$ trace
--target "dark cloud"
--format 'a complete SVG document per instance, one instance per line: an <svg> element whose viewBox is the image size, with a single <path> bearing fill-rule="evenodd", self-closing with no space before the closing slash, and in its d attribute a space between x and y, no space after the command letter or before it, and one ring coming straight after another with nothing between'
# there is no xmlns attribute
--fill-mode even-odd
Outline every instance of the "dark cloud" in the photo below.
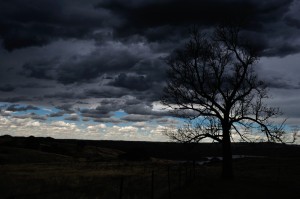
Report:
<svg viewBox="0 0 300 199"><path fill-rule="evenodd" d="M244 21L244 30L241 35L248 40L260 51L262 56L272 57L283 57L300 52L300 18L298 12L300 4L296 1L286 0L261 1L257 0L205 0L201 1L189 0L130 0L126 1L118 0L88 0L34 1L13 0L0 2L0 40L2 44L0 59L0 85L1 96L0 101L13 103L28 102L36 106L41 103L60 109L42 118L64 116L66 120L76 121L83 117L82 121L110 122L116 124L127 122L139 122L153 120L160 124L171 122L164 117L172 115L166 111L153 111L153 102L160 100L165 83L167 65L164 60L172 51L182 47L187 40L190 26L196 25L208 35L216 24L232 21ZM259 76L264 77L269 87L280 89L298 89L298 85L286 78L272 77L273 72L263 73ZM123 110L127 115L119 119L114 117L114 111ZM16 112L26 108L19 106L11 106ZM16 117L33 118L39 116L30 114ZM78 117L72 116L76 112Z"/></svg>
<svg viewBox="0 0 300 199"><path fill-rule="evenodd" d="M19 115L14 115L11 117L21 119L25 119L29 118L35 120L39 120L43 121L47 120L47 116L39 115L35 113L29 113L31 114Z"/></svg>
<svg viewBox="0 0 300 199"><path fill-rule="evenodd" d="M138 92L149 90L156 95L158 94L155 87L161 87L158 85L162 85L166 78L166 75L167 67L162 58L157 60L151 59L143 59L141 60L131 69L132 73L121 73L108 84L110 85L118 87L126 88L133 91L140 91Z"/></svg>
<svg viewBox="0 0 300 199"><path fill-rule="evenodd" d="M121 110L124 105L124 100L121 98L111 98L109 99L104 99L100 101L100 106L98 106L94 109L98 112L100 117L98 118L103 118L103 116L113 116L113 112Z"/></svg>
<svg viewBox="0 0 300 199"><path fill-rule="evenodd" d="M186 0L161 0L132 2L115 0L111 0L107 1L103 1L96 6L99 8L104 8L113 12L114 14L119 15L125 19L127 23L124 23L124 28L130 26L143 31L147 27L158 27L166 25L182 25L199 24L209 26L218 24L227 20L231 21L243 18L258 23L268 22L279 19L288 11L289 7L293 1L291 0L286 0L282 1L278 0L268 2L253 0L239 1L241 0L206 0L202 1Z"/></svg>
<svg viewBox="0 0 300 199"><path fill-rule="evenodd" d="M72 91L58 92L51 94L44 95L44 98L52 99L54 100L69 101L73 103L75 102L73 101L77 101L77 104L85 105L83 104L88 104L88 102L84 102L82 101L88 99L93 98L97 98L101 99L106 98L120 98L124 96L130 95L134 95L135 92L128 89L120 88L112 86L101 86L97 85L99 86L92 86L96 88L90 88L84 89L86 88L79 89L78 87L78 91ZM80 100L79 103L78 102L77 100Z"/></svg>
<svg viewBox="0 0 300 199"><path fill-rule="evenodd" d="M250 16L256 14L257 10L257 2L245 1L239 1L233 0L229 1L211 0L200 1L188 0L167 0L159 1L159 0L135 3L131 2L132 3L116 0L112 0L108 1L104 1L98 4L98 7L109 9L127 19L129 23L134 23L134 25L139 27L150 26L159 26L167 24L176 25L188 24L201 22L207 24L217 23L225 17L230 18L234 18L244 16Z"/></svg>
<svg viewBox="0 0 300 199"><path fill-rule="evenodd" d="M89 119L91 118L82 118L82 121L86 122L91 120Z"/></svg>
<svg viewBox="0 0 300 199"><path fill-rule="evenodd" d="M103 86L98 88L92 89L88 89L84 91L84 96L94 98L112 98L125 96L131 93L130 91L114 87Z"/></svg>
<svg viewBox="0 0 300 199"><path fill-rule="evenodd" d="M32 100L25 96L15 96L17 97L12 97L0 98L0 101L3 102L8 102L12 103L19 102L23 102L32 101Z"/></svg>
<svg viewBox="0 0 300 199"><path fill-rule="evenodd" d="M293 4L293 0L277 0L269 1L247 0L243 1L239 0L205 0L201 1L189 0L169 0L135 1L104 0L100 2L90 0L86 2L66 0L62 1L42 1L44 2L34 1L29 3L19 0L1 1L0 5L1 9L0 22L1 28L0 35L3 41L4 47L9 50L30 46L44 45L54 40L73 38L84 39L89 38L101 42L116 38L123 40L129 37L135 36L137 38L145 37L150 41L165 41L171 38L178 40L190 25L197 24L203 27L210 27L225 21L233 21L242 20L247 21L248 28L256 31L272 33L267 25L281 21L285 16L285 22L288 26L299 27L299 20L292 15L287 14L290 10L290 6L298 6ZM64 83L71 83L79 74L75 72L65 79L59 76L59 80ZM93 77L93 72L91 73L84 71L85 78ZM62 72L66 71L70 72L68 66L65 66ZM95 68L90 71L98 72ZM177 34L176 38L172 37Z"/></svg>
<svg viewBox="0 0 300 199"><path fill-rule="evenodd" d="M110 112L113 110L111 110L106 107L103 107L99 106L94 109L84 109L80 110L81 116L88 118L92 118L96 119L103 118L108 118L114 115Z"/></svg>
<svg viewBox="0 0 300 199"><path fill-rule="evenodd" d="M65 114L67 113L63 111L59 111L59 112L52 113L47 116L52 117L60 117L64 115Z"/></svg>
<svg viewBox="0 0 300 199"><path fill-rule="evenodd" d="M5 84L7 85L0 86L0 91L5 92L11 92L15 90L15 87L9 84Z"/></svg>
<svg viewBox="0 0 300 199"><path fill-rule="evenodd" d="M47 116L35 114L36 113L31 113L30 116L31 114L31 119L36 120L42 120L43 121L48 119Z"/></svg>
<svg viewBox="0 0 300 199"><path fill-rule="evenodd" d="M50 80L54 80L65 85L76 83L87 83L95 81L96 79L100 77L108 79L109 75L113 75L117 73L133 70L134 73L134 67L139 64L142 60L154 58L155 53L148 45L148 43L141 43L137 42L133 43L124 43L113 41L108 41L101 44L92 52L84 56L80 55L72 56L68 59L61 59L57 57L46 59L44 58L33 61L26 62L22 67L21 75L31 78Z"/></svg>
<svg viewBox="0 0 300 199"><path fill-rule="evenodd" d="M76 104L86 105L89 104L88 102L78 101L77 100Z"/></svg>
<svg viewBox="0 0 300 199"><path fill-rule="evenodd" d="M293 27L300 29L300 20L295 18L291 16L286 16L284 19L287 24Z"/></svg>
<svg viewBox="0 0 300 199"><path fill-rule="evenodd" d="M45 44L49 42L50 40L49 35L46 34L35 37L34 34L39 34L43 32L44 31L41 31L42 27L26 26L26 25L19 22L9 23L2 22L1 24L2 28L1 35L3 39L3 44L5 48L6 49L10 51L19 48L31 46L37 46ZM44 29L48 29L45 26ZM20 31L15 31L15 30L19 30Z"/></svg>
<svg viewBox="0 0 300 199"><path fill-rule="evenodd" d="M41 88L43 89L48 88L52 88L55 86L47 85L43 85L39 82L29 82L29 83L18 85L18 87L23 88Z"/></svg>
<svg viewBox="0 0 300 199"><path fill-rule="evenodd" d="M294 0L286 0L282 1L278 0L265 2L266 1L248 0L244 1L236 0L207 0L201 1L187 0L139 1L139 3L133 2L130 3L117 0L110 0L108 1L103 1L96 6L99 8L104 8L109 10L116 15L124 19L124 23L116 28L118 37L125 37L134 34L139 34L144 36L150 41L165 41L170 40L175 42L187 36L187 28L193 25L198 25L202 29L206 29L217 25L221 23L230 23L235 22L242 23L245 29L249 31L249 35L252 32L258 33L252 41L256 46L260 48L263 56L274 56L279 55L284 56L288 54L300 52L299 46L292 43L287 43L277 40L281 37L280 33L280 29L285 29L284 35L288 36L293 36L294 30L290 30L290 27L298 27L299 21L288 14L292 6L298 6L293 4Z"/></svg>
<svg viewBox="0 0 300 199"><path fill-rule="evenodd" d="M124 73L120 73L115 80L108 85L110 85L118 87L128 88L128 89L141 91L149 89L151 86L151 81L147 79L147 77L140 75L128 75Z"/></svg>
<svg viewBox="0 0 300 199"><path fill-rule="evenodd" d="M169 125L172 124L170 125L175 125L179 124L178 120L177 120L170 118L159 118L161 119L157 119L156 121L158 124L165 125L165 124Z"/></svg>
<svg viewBox="0 0 300 199"><path fill-rule="evenodd" d="M66 91L64 92L58 92L51 94L44 95L44 98L57 99L63 100L68 99L86 99L87 97L88 96L84 96L82 93L78 93L70 91Z"/></svg>
<svg viewBox="0 0 300 199"><path fill-rule="evenodd" d="M11 104L13 105L9 105L6 110L8 111L17 112L22 111L35 110L39 110L39 108L31 105L23 106L21 106L17 104Z"/></svg>
<svg viewBox="0 0 300 199"><path fill-rule="evenodd" d="M126 113L130 114L143 115L161 116L168 116L171 114L167 111L154 111L152 105L148 105L143 103L140 103L131 105L127 106L124 106L123 109Z"/></svg>
<svg viewBox="0 0 300 199"><path fill-rule="evenodd" d="M79 119L79 116L75 115L71 115L69 116L64 118L65 120L74 121L79 121L80 117Z"/></svg>
<svg viewBox="0 0 300 199"><path fill-rule="evenodd" d="M123 123L125 122L117 118L108 117L104 117L102 118L94 118L93 120L94 122L105 123L109 123L118 124Z"/></svg>
<svg viewBox="0 0 300 199"><path fill-rule="evenodd" d="M266 78L265 83L268 87L268 88L285 89L289 89L287 90L294 89L300 89L300 84L296 85L293 83L288 81L288 80L278 77L276 78L274 78L270 79Z"/></svg>
<svg viewBox="0 0 300 199"><path fill-rule="evenodd" d="M131 114L132 115L128 115L121 118L123 120L129 122L139 122L150 121L150 120L158 118L157 116L147 115Z"/></svg>
<svg viewBox="0 0 300 199"><path fill-rule="evenodd" d="M9 50L31 46L37 46L44 45L56 39L63 38L83 38L94 31L97 26L103 25L105 21L108 22L109 17L107 12L99 12L92 8L93 1L86 2L66 1L31 1L14 0L10 1L1 1L0 4L1 10L0 15L1 19L0 21L1 29L0 34L3 39L3 44L6 49Z"/></svg>
<svg viewBox="0 0 300 199"><path fill-rule="evenodd" d="M40 79L54 79L54 73L55 67L57 64L58 63L57 60L39 60L39 61L28 63L26 63L22 66L23 70L22 72L25 76Z"/></svg>
<svg viewBox="0 0 300 199"><path fill-rule="evenodd" d="M89 55L84 57L80 57L67 63L61 65L57 70L57 81L58 81L64 84L70 84L75 82L90 81L105 74L110 73L120 72L129 70L137 64L141 60L147 57L151 57L152 53L145 44L140 44L136 43L130 44L125 44L118 42L109 42L103 45L102 45Z"/></svg>
<svg viewBox="0 0 300 199"><path fill-rule="evenodd" d="M149 120L161 118L165 116L169 116L171 114L166 111L154 111L151 103L148 104L136 98L128 97L130 96L126 96L121 98L115 98L103 99L100 101L100 105L95 108L83 109L80 110L81 117L90 118L97 122L107 122L116 123L129 122L129 121L133 122ZM114 111L124 111L127 115L119 119L114 117Z"/></svg>
<svg viewBox="0 0 300 199"><path fill-rule="evenodd" d="M69 113L67 114L75 113L75 111L73 107L73 104L61 104L63 105L56 106L56 108L64 111L64 113Z"/></svg>

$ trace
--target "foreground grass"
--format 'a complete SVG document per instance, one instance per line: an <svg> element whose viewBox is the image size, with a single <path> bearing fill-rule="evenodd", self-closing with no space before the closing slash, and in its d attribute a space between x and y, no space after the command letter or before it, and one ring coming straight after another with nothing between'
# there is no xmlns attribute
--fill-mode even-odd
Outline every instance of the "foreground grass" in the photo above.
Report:
<svg viewBox="0 0 300 199"><path fill-rule="evenodd" d="M157 198L165 192L166 183L167 163L154 160L155 161L141 162L71 162L40 164L22 164L0 165L0 198L105 198L120 198L120 194L124 198L149 198L152 194L152 184L156 187L155 193Z"/></svg>
<svg viewBox="0 0 300 199"><path fill-rule="evenodd" d="M1 198L99 198L103 199L126 198L171 198L175 199L184 198L229 198L256 198L300 198L300 157L298 158L247 158L235 161L235 180L231 181L226 181L220 180L221 167L220 163L204 166L189 164L180 164L175 162L154 160L146 162L70 162L72 161L54 163L12 164L0 165L0 194Z"/></svg>
<svg viewBox="0 0 300 199"><path fill-rule="evenodd" d="M186 185L186 186L173 192L171 196L167 195L161 198L170 198L177 199L181 198L190 199L200 198L207 199L214 199L218 198L227 199L232 199L236 198L243 199L263 199L267 198L278 199L286 198L291 199L295 199L300 198L300 158L266 158L250 158L239 160L235 163L235 179L230 181L222 180L218 177L221 171L220 165L215 165L206 169L206 173L199 178Z"/></svg>

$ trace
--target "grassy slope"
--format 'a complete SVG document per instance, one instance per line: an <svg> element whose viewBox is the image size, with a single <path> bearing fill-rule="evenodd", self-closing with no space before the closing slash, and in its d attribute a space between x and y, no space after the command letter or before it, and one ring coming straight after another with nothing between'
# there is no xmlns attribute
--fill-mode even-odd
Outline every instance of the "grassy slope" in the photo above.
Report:
<svg viewBox="0 0 300 199"><path fill-rule="evenodd" d="M198 158L202 156L220 155L219 145L202 144L192 147L187 147L181 144L173 143L121 142L103 141L59 140L47 138L14 138L7 136L0 138L0 196L4 198L12 197L19 198L119 198L120 186L120 180L124 179L124 198L150 198L151 192L151 172L155 170L155 198L169 198L168 192L167 167L171 166L170 176L171 188L171 195L173 199L182 198L276 198L300 198L300 165L299 146L287 146L268 144L234 144L235 154L243 154L269 156L262 158L246 158L235 162L236 179L232 181L220 181L221 164L217 163L207 166L196 166L196 177L193 181L189 173L194 169L192 165L179 164L171 161L164 161L160 159L192 159L196 156ZM142 153L137 155L148 155L155 158L151 160L140 162L130 162L119 159L120 155L137 151ZM182 179L179 186L178 179Z"/></svg>
<svg viewBox="0 0 300 199"><path fill-rule="evenodd" d="M235 179L231 181L220 180L219 175L221 171L220 165L216 165L207 169L205 174L200 178L194 181L182 188L177 190L172 193L172 199L178 199L182 198L189 199L194 199L198 198L207 199L214 199L218 198L227 199L241 198L246 199L266 199L264 198L280 199L284 198L295 199L300 198L300 157L296 158L247 158L235 162ZM167 195L161 198L169 197Z"/></svg>

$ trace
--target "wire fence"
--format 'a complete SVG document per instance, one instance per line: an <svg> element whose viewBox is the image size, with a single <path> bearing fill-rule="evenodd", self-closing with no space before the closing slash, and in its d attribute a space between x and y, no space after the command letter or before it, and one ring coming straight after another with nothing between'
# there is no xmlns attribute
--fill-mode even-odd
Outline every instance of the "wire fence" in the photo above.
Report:
<svg viewBox="0 0 300 199"><path fill-rule="evenodd" d="M44 167L57 169L57 173L49 175L48 179L44 176L37 177L37 174L32 173L28 182L22 186L17 185L9 188L14 190L9 192L2 191L4 198L74 198L129 199L157 199L162 197L171 199L175 191L184 187L195 180L200 178L204 168L200 165L190 162L171 164L164 164L144 162L145 163L131 162L121 162L117 163L109 162L107 163L76 163L68 165L39 165L40 170L46 170ZM25 181L23 177L20 181Z"/></svg>

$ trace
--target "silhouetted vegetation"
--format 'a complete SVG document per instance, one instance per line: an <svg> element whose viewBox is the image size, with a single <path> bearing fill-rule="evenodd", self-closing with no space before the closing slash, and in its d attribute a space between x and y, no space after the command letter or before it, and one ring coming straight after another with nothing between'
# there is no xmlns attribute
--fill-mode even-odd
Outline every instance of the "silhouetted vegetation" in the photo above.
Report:
<svg viewBox="0 0 300 199"><path fill-rule="evenodd" d="M274 186L275 190L271 195L277 198L294 189L294 193L298 191L300 176L299 172L300 160L300 147L296 145L287 145L271 143L233 143L233 155L243 155L244 158L235 159L236 182L231 182L224 187L218 188L221 192L211 191L223 183L218 177L221 172L222 165L219 158L222 154L221 145L217 143L210 144L206 143L187 145L181 143L159 142L104 141L76 140L62 140L49 138L0 136L0 193L2 198L108 198L165 198L184 198L199 198L200 194L202 198L230 198L235 195L245 198L252 196L258 198L265 198L267 190L260 187L266 184ZM225 188L229 186L235 186L237 190L246 190L248 196L242 197L243 191L234 191ZM259 190L260 197L257 192L249 193L251 189ZM29 144L34 140L33 145Z"/></svg>
<svg viewBox="0 0 300 199"><path fill-rule="evenodd" d="M165 94L162 102L173 110L180 116L189 119L189 123L176 131L165 132L172 139L181 142L194 143L208 138L214 141L222 144L223 170L222 177L228 179L233 178L231 141L233 140L233 135L244 141L254 141L251 138L251 133L262 133L265 138L269 141L276 142L281 142L284 132L281 125L276 125L271 120L280 114L278 108L268 107L264 100L268 98L266 85L258 78L254 67L259 57L258 50L245 38L241 36L241 27L237 25L217 26L211 35L203 34L196 28L192 29L190 39L183 48L174 52L167 61L169 67L167 85L164 91Z"/></svg>

